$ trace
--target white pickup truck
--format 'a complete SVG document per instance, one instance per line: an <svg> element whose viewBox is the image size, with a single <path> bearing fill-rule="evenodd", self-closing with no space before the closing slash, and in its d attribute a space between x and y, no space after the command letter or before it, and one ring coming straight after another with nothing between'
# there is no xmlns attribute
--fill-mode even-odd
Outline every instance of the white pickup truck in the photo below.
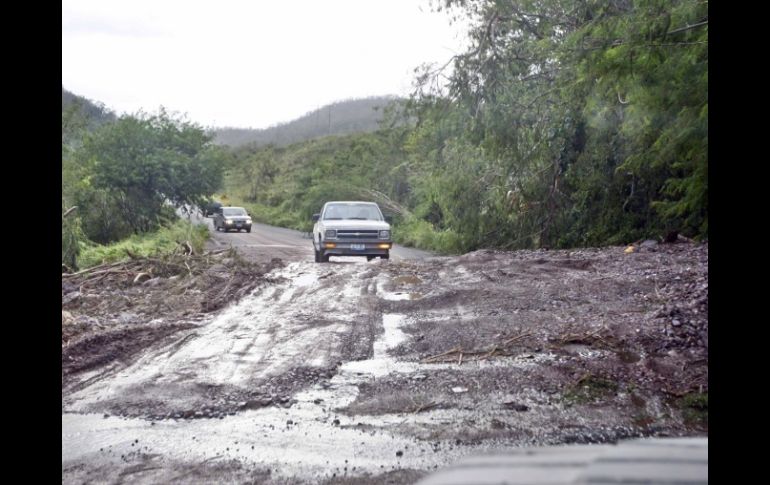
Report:
<svg viewBox="0 0 770 485"><path fill-rule="evenodd" d="M314 214L313 241L316 262L328 262L330 256L366 256L369 261L377 257L384 259L389 259L389 252L392 246L390 218L384 216L376 203L356 201L333 201L325 203L320 214Z"/></svg>

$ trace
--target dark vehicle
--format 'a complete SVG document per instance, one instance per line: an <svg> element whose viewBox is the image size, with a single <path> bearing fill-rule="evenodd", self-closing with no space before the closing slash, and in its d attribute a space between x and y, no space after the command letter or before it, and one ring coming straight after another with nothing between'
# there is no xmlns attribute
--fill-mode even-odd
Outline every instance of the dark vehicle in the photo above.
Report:
<svg viewBox="0 0 770 485"><path fill-rule="evenodd" d="M251 233L252 219L243 207L220 207L213 216L214 229L218 231L223 230L227 232L233 229L239 231L242 229Z"/></svg>
<svg viewBox="0 0 770 485"><path fill-rule="evenodd" d="M219 209L222 208L222 204L219 202L209 202L205 207L205 217L214 216L212 215L216 214Z"/></svg>

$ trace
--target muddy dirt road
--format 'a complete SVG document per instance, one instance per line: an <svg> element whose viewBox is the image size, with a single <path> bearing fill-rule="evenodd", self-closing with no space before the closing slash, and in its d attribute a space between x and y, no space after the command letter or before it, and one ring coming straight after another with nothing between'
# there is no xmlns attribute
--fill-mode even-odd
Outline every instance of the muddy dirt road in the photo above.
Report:
<svg viewBox="0 0 770 485"><path fill-rule="evenodd" d="M431 471L471 454L502 451L533 444L601 443L642 436L691 436L707 434L708 352L708 246L676 244L644 248L628 255L619 247L573 251L474 252L460 257L378 260L347 258L331 264L313 263L308 241L295 245L296 235L262 237L257 225L251 234L215 234L215 241L243 241L239 249L253 259L279 253L284 260L249 293L223 309L190 321L184 326L104 365L68 374L62 385L62 478L64 483L413 483Z"/></svg>

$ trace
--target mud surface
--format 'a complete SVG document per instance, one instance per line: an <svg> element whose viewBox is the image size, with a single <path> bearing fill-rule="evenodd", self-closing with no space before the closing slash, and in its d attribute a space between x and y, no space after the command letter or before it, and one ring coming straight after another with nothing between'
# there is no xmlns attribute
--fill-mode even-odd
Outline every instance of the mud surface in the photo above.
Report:
<svg viewBox="0 0 770 485"><path fill-rule="evenodd" d="M501 451L527 445L612 442L632 437L705 435L708 431L708 245L668 244L646 247L627 255L622 247L568 251L475 252L460 257L368 262L347 257L323 265L302 259L253 268L251 276L237 276L232 265L215 262L166 285L101 286L97 297L68 298L71 288L63 288L63 308L73 320L89 318L90 326L75 333L63 321L62 476L66 484L87 481L155 483L413 483L426 474L469 454ZM121 317L115 293L122 291L134 317ZM231 295L227 305L207 306L217 291ZM187 280L198 291L172 292ZM210 272L231 272L220 285ZM158 297L171 309L152 308Z"/></svg>

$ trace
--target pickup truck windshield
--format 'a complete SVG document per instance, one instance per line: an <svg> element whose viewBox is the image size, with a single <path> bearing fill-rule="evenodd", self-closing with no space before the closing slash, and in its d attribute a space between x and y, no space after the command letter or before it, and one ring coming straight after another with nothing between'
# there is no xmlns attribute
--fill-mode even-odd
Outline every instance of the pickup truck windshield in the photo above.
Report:
<svg viewBox="0 0 770 485"><path fill-rule="evenodd" d="M241 208L223 208L223 215L226 216L245 216L247 215L245 209Z"/></svg>
<svg viewBox="0 0 770 485"><path fill-rule="evenodd" d="M345 219L364 220L369 220L382 221L381 215L377 207L371 204L332 204L327 207L323 217L324 220L341 220Z"/></svg>

